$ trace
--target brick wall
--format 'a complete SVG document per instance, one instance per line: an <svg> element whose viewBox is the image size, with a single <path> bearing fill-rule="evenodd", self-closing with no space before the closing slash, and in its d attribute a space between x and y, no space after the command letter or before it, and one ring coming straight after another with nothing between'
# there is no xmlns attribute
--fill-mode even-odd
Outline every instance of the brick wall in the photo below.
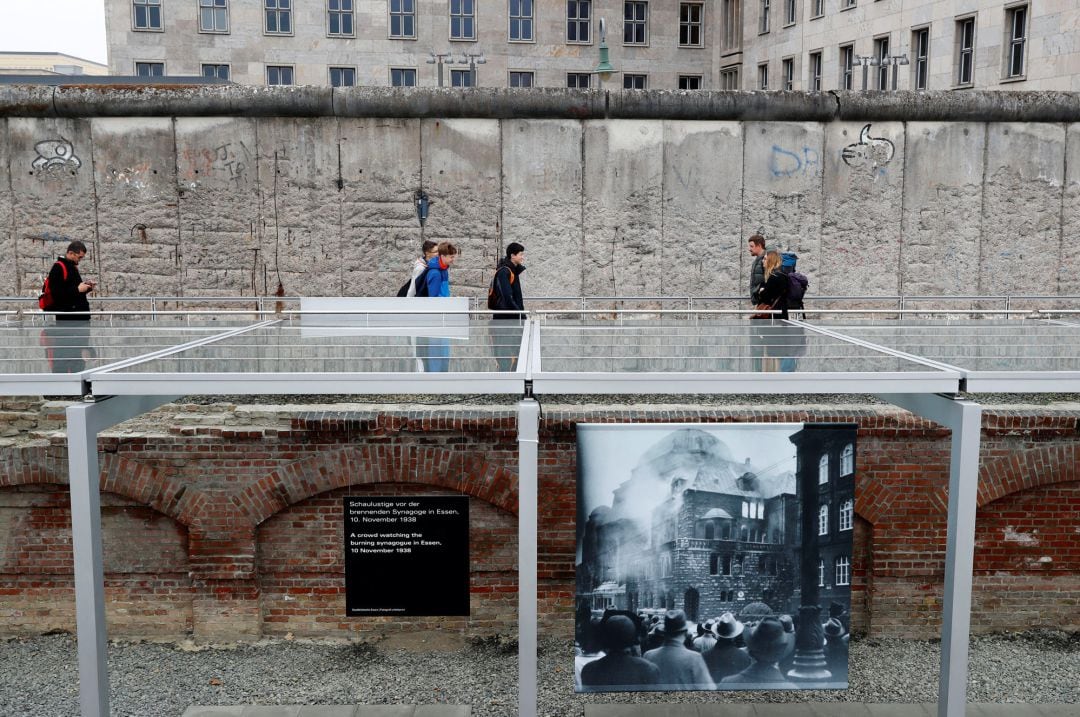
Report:
<svg viewBox="0 0 1080 717"><path fill-rule="evenodd" d="M159 424L101 438L104 546L109 626L113 636L183 636L210 640L247 639L261 635L340 636L435 628L475 635L516 632L516 430L512 410L280 412L262 425L231 427L197 425L206 414L182 408L159 419ZM539 569L541 631L567 636L573 635L576 466L575 429L577 422L649 420L702 422L851 421L859 424L852 622L855 629L885 636L931 637L939 633L944 560L948 433L935 425L895 410L779 412L716 410L655 411L651 417L628 411L546 412L541 431ZM984 419L982 473L979 495L973 630L984 631L1041 626L1080 629L1080 492L1077 412L989 412ZM426 619L344 618L341 497L345 495L423 495L464 494L471 497L471 617ZM74 627L69 516L66 489L66 449L62 434L0 447L0 635L28 634Z"/></svg>

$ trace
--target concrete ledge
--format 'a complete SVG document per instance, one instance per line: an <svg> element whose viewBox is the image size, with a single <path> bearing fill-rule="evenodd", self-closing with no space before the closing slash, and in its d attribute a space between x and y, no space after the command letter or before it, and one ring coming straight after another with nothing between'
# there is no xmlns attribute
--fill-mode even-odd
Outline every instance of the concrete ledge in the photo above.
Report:
<svg viewBox="0 0 1080 717"><path fill-rule="evenodd" d="M602 704L585 706L584 717L694 717L935 717L938 713L936 704L870 704L834 702L830 703L724 704L673 705L655 704ZM967 713L969 717L1063 717L1076 714L1077 705L1021 704L972 704L968 705Z"/></svg>
<svg viewBox="0 0 1080 717"><path fill-rule="evenodd" d="M627 119L783 121L883 121L1080 122L1080 92L937 91L933 92L814 92L614 90L471 88L467 89L359 87L339 88L308 86L281 87L119 84L58 86L0 85L0 117L229 116L452 118Z"/></svg>
<svg viewBox="0 0 1080 717"><path fill-rule="evenodd" d="M311 705L307 706L293 705L240 705L238 706L191 706L184 712L182 717L471 717L471 707L460 705L378 705L372 706L358 705Z"/></svg>

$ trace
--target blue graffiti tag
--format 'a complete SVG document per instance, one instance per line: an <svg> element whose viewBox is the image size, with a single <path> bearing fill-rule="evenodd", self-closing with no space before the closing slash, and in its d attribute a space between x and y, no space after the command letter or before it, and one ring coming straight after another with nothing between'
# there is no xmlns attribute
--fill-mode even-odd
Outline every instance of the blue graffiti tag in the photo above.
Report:
<svg viewBox="0 0 1080 717"><path fill-rule="evenodd" d="M820 164L819 154L816 149L804 146L800 152L788 150L773 144L769 165L770 171L774 177L789 177L799 174L805 175L811 173L816 173Z"/></svg>

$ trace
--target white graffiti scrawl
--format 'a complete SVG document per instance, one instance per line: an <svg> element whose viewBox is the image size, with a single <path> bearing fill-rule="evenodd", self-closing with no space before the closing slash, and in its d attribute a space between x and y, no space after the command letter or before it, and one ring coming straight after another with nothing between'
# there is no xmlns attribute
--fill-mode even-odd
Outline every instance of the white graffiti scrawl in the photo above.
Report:
<svg viewBox="0 0 1080 717"><path fill-rule="evenodd" d="M860 132L859 142L848 145L841 151L841 157L846 164L851 167L862 167L869 166L875 168L888 164L895 154L895 147L892 141L879 137L870 137L870 130L871 124L866 124Z"/></svg>
<svg viewBox="0 0 1080 717"><path fill-rule="evenodd" d="M81 160L75 155L73 146L70 141L62 138L37 142L34 147L38 155L32 163L32 167L37 170L76 169L81 168Z"/></svg>

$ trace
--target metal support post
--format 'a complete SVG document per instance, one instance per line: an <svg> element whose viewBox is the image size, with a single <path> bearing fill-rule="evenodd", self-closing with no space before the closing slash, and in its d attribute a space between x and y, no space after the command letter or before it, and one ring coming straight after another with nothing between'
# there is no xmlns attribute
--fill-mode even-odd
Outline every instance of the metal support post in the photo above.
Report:
<svg viewBox="0 0 1080 717"><path fill-rule="evenodd" d="M943 425L952 431L951 448L941 656L939 684L938 717L965 717L973 564L977 502L981 421L981 406L973 402L939 395L888 394L878 397Z"/></svg>
<svg viewBox="0 0 1080 717"><path fill-rule="evenodd" d="M519 453L518 508L518 584L519 680L518 717L537 717L537 594L538 460L539 405L534 399L524 399L518 403L518 447Z"/></svg>
<svg viewBox="0 0 1080 717"><path fill-rule="evenodd" d="M70 406L66 409L68 444L69 486L71 508L77 631L77 649L79 673L80 707L82 717L108 717L110 713L106 645L107 634L106 630L99 485L100 475L97 452L97 435L101 430L173 400L177 397L114 397Z"/></svg>

